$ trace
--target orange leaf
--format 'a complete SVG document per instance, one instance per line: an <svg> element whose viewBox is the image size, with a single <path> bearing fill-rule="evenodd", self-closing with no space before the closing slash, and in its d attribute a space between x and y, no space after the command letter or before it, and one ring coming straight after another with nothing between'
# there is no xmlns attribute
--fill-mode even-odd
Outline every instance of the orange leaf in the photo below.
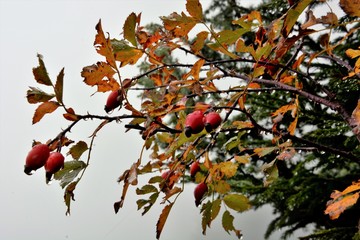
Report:
<svg viewBox="0 0 360 240"><path fill-rule="evenodd" d="M112 90L115 90L120 88L120 84L113 78L114 73L115 75L115 70L107 63L103 62L99 62L96 64L92 64L94 65L84 67L81 73L81 76L84 77L84 82L88 85L93 86L97 86L99 92L104 92Z"/></svg>
<svg viewBox="0 0 360 240"><path fill-rule="evenodd" d="M204 47L205 41L207 38L209 33L205 31L201 31L203 32L198 33L196 38L192 45L191 46L191 50L195 53L193 54L198 54L200 50Z"/></svg>
<svg viewBox="0 0 360 240"><path fill-rule="evenodd" d="M346 14L350 15L351 16L356 17L354 16L360 17L360 3L359 1L349 0L340 0L340 6Z"/></svg>
<svg viewBox="0 0 360 240"><path fill-rule="evenodd" d="M165 29L173 33L175 37L187 37L187 35L190 31L196 24L196 21L191 17L186 16L183 12L180 16L178 13L172 13L170 16L166 17L160 17L163 22Z"/></svg>
<svg viewBox="0 0 360 240"><path fill-rule="evenodd" d="M165 206L158 220L156 227L156 238L159 239L162 231L167 219L173 205L173 203L168 204L170 205Z"/></svg>
<svg viewBox="0 0 360 240"><path fill-rule="evenodd" d="M186 7L187 10L191 16L198 20L202 20L203 18L202 6L199 0L187 0Z"/></svg>
<svg viewBox="0 0 360 240"><path fill-rule="evenodd" d="M120 40L112 40L112 44L115 58L116 60L121 62L120 68L128 64L134 65L139 59L143 54L142 50L129 46L124 40L118 41Z"/></svg>
<svg viewBox="0 0 360 240"><path fill-rule="evenodd" d="M190 77L188 76L193 76L193 79L198 80L199 80L199 76L200 72L202 66L204 65L205 61L204 59L201 59L196 62L195 63L189 73L185 74L183 77L184 80L186 80Z"/></svg>
<svg viewBox="0 0 360 240"><path fill-rule="evenodd" d="M37 109L35 110L35 114L34 114L32 123L34 124L38 122L42 119L45 114L51 113L57 109L59 105L57 102L51 101L47 101L49 102L45 102L39 105Z"/></svg>
<svg viewBox="0 0 360 240"><path fill-rule="evenodd" d="M78 118L73 109L72 108L68 108L66 113L63 114L64 118L70 121L74 121L78 120Z"/></svg>
<svg viewBox="0 0 360 240"><path fill-rule="evenodd" d="M110 65L115 67L115 61L114 56L112 50L112 46L109 38L106 38L103 31L101 23L101 21L100 19L98 23L96 26L97 33L95 37L94 45L97 51L100 55L105 56L107 61Z"/></svg>
<svg viewBox="0 0 360 240"><path fill-rule="evenodd" d="M330 204L328 204L326 209L324 213L329 215L331 220L337 219L346 209L350 207L356 203L359 197L359 192L358 192L354 194L351 194L345 197L338 201L330 201Z"/></svg>
<svg viewBox="0 0 360 240"><path fill-rule="evenodd" d="M293 122L292 121L288 128L288 130L290 134L290 135L294 135L295 133L296 128L298 119L297 115Z"/></svg>

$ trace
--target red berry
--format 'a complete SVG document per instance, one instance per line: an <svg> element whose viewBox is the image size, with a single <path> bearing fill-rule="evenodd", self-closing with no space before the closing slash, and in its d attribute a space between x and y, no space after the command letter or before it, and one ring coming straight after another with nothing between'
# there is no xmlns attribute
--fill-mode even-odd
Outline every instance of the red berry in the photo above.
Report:
<svg viewBox="0 0 360 240"><path fill-rule="evenodd" d="M198 161L196 161L192 163L190 167L190 175L193 179L195 177L196 173L200 171L200 165Z"/></svg>
<svg viewBox="0 0 360 240"><path fill-rule="evenodd" d="M201 132L204 128L204 124L203 120L204 116L203 117L203 112L199 110L197 110L187 115L185 122L185 135L190 138L191 134L196 134Z"/></svg>
<svg viewBox="0 0 360 240"><path fill-rule="evenodd" d="M25 162L24 172L29 175L31 175L31 171L34 171L44 166L49 156L50 152L50 151L49 147L45 144L37 144L39 145L35 145L29 152L26 158L26 164Z"/></svg>
<svg viewBox="0 0 360 240"><path fill-rule="evenodd" d="M105 108L104 108L107 113L111 111L120 106L122 102L122 98L121 94L119 90L114 90L116 91L112 91L109 95L106 102Z"/></svg>
<svg viewBox="0 0 360 240"><path fill-rule="evenodd" d="M222 120L219 114L220 113L215 112L211 112L207 114L204 119L205 124L205 128L207 132L210 132L215 129L221 124Z"/></svg>
<svg viewBox="0 0 360 240"><path fill-rule="evenodd" d="M205 194L208 190L208 188L206 184L207 183L202 182L200 183L199 183L196 187L194 191L195 203L196 206L199 206Z"/></svg>
<svg viewBox="0 0 360 240"><path fill-rule="evenodd" d="M49 156L44 167L45 167L46 175L46 180L49 181L51 180L51 176L58 171L63 168L64 164L64 157L61 153L57 152L51 152Z"/></svg>

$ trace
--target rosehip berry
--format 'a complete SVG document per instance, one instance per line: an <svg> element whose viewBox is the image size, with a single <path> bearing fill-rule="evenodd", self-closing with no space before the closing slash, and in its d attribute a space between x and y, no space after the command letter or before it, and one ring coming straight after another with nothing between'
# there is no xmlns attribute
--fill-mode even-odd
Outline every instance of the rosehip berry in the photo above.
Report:
<svg viewBox="0 0 360 240"><path fill-rule="evenodd" d="M192 136L190 135L199 133L204 129L203 112L199 110L197 110L187 115L185 122L185 135L188 137Z"/></svg>
<svg viewBox="0 0 360 240"><path fill-rule="evenodd" d="M52 175L58 171L63 168L64 164L64 157L61 153L57 152L51 152L45 164L46 178L47 182L51 180Z"/></svg>
<svg viewBox="0 0 360 240"><path fill-rule="evenodd" d="M208 190L208 188L206 184L207 183L202 182L200 183L199 183L196 187L194 191L195 203L196 206L199 206L205 194Z"/></svg>
<svg viewBox="0 0 360 240"><path fill-rule="evenodd" d="M221 124L222 120L219 114L220 113L215 112L211 112L207 114L204 119L205 124L205 128L207 132L210 132L215 129Z"/></svg>
<svg viewBox="0 0 360 240"><path fill-rule="evenodd" d="M109 95L106 102L105 108L104 108L107 113L113 110L121 105L122 101L122 96L119 90L114 90L116 91L112 91Z"/></svg>
<svg viewBox="0 0 360 240"><path fill-rule="evenodd" d="M44 166L49 156L50 152L50 151L49 147L45 144L38 144L33 147L29 152L26 158L26 162L25 164L24 171L27 175L31 175L31 171L34 171Z"/></svg>
<svg viewBox="0 0 360 240"><path fill-rule="evenodd" d="M196 161L192 163L190 167L190 175L193 179L195 177L196 173L200 171L200 165L198 161Z"/></svg>

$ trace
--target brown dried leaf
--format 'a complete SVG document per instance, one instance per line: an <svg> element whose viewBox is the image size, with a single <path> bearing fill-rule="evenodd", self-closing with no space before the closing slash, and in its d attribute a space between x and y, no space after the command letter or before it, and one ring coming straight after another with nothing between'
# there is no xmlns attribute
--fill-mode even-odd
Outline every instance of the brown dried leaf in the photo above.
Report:
<svg viewBox="0 0 360 240"><path fill-rule="evenodd" d="M156 238L159 239L162 231L167 219L173 205L173 203L169 203L171 204L165 206L160 216L156 225Z"/></svg>
<svg viewBox="0 0 360 240"><path fill-rule="evenodd" d="M53 101L47 101L49 102L45 102L39 105L37 109L35 111L32 122L34 124L38 122L42 119L45 114L48 114L54 112L59 106L59 104L57 102Z"/></svg>

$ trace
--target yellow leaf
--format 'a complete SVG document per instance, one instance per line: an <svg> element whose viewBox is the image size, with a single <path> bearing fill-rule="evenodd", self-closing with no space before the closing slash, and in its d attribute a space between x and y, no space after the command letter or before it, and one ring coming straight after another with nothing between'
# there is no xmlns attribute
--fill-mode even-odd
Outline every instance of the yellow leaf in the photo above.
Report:
<svg viewBox="0 0 360 240"><path fill-rule="evenodd" d="M355 58L360 56L360 50L348 49L347 49L345 53L347 53L345 54L351 58Z"/></svg>
<svg viewBox="0 0 360 240"><path fill-rule="evenodd" d="M234 156L234 158L237 162L242 164L246 164L250 162L250 156L246 155L242 155L244 156Z"/></svg>
<svg viewBox="0 0 360 240"><path fill-rule="evenodd" d="M356 0L340 0L340 6L346 14L347 14L354 17L360 17L360 1Z"/></svg>
<svg viewBox="0 0 360 240"><path fill-rule="evenodd" d="M187 0L186 7L187 10L191 16L198 20L202 20L203 18L202 6L199 0Z"/></svg>
<svg viewBox="0 0 360 240"><path fill-rule="evenodd" d="M238 165L239 164L228 161L226 162L221 162L218 166L220 171L228 178L229 178L233 177L236 173L238 168Z"/></svg>
<svg viewBox="0 0 360 240"><path fill-rule="evenodd" d="M45 102L39 105L37 109L36 109L34 114L32 123L34 124L40 121L43 117L46 114L54 112L58 107L60 105L56 102L52 101L47 101L49 102Z"/></svg>

